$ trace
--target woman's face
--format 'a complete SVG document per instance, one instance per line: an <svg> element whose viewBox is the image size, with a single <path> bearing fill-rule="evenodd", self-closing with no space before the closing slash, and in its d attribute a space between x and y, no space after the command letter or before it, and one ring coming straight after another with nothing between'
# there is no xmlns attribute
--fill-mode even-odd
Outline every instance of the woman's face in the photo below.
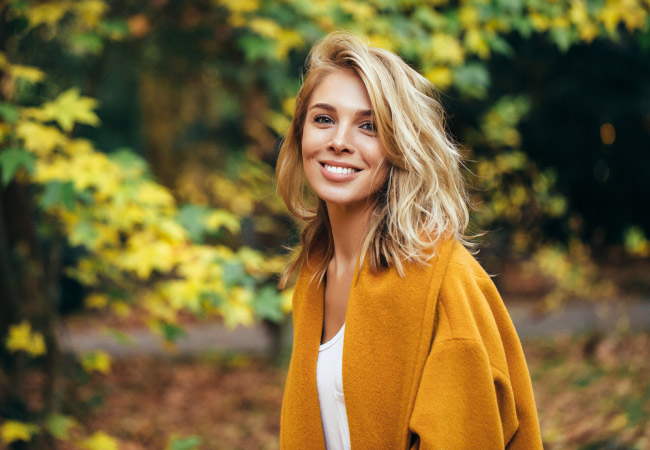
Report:
<svg viewBox="0 0 650 450"><path fill-rule="evenodd" d="M302 157L306 177L310 185L317 195L329 205L339 205L364 207L386 180L389 165L384 161L385 151L375 127L374 115L367 91L361 79L351 70L339 69L327 75L313 91L307 111L302 138Z"/></svg>

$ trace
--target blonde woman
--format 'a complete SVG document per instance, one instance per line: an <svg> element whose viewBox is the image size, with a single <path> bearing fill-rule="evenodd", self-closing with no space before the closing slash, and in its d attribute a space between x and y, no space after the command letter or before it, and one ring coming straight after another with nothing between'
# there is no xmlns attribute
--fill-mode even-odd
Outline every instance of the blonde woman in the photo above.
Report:
<svg viewBox="0 0 650 450"><path fill-rule="evenodd" d="M312 49L290 129L280 151L277 169L278 189L291 212L305 223L300 246L280 285L298 272L293 302L294 344L282 407L281 448L307 450L328 449L542 449L542 444L529 374L518 337L492 281L466 249L464 234L468 221L467 196L460 171L461 155L445 133L442 108L434 98L432 85L396 55L368 45L350 33L338 32L328 35Z"/></svg>

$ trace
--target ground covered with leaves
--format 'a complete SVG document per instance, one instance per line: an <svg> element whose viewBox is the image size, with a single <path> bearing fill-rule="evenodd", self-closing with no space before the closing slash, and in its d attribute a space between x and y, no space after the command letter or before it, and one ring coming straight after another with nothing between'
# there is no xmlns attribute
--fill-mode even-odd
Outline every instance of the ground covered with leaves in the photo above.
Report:
<svg viewBox="0 0 650 450"><path fill-rule="evenodd" d="M548 450L573 449L589 450L604 449L650 449L650 333L609 336L592 335L575 338L564 338L524 343L533 381L545 446Z"/></svg>
<svg viewBox="0 0 650 450"><path fill-rule="evenodd" d="M141 357L116 360L110 375L99 375L81 388L80 397L92 406L84 422L89 429L100 429L120 439L124 450L167 448L171 436L197 436L202 441L199 448L209 450L278 449L280 410L286 369L276 367L261 359L241 355L190 358L163 358ZM594 335L525 341L524 345L534 385L545 446L549 450L578 449L650 449L650 333L608 336Z"/></svg>

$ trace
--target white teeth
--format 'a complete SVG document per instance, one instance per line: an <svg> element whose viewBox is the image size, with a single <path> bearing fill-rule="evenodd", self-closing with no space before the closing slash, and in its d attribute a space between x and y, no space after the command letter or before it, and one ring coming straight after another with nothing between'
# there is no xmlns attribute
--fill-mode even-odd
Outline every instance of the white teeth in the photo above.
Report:
<svg viewBox="0 0 650 450"><path fill-rule="evenodd" d="M323 164L326 170L332 173L341 174L348 174L358 171L352 168L346 168L334 166L331 166L327 164Z"/></svg>

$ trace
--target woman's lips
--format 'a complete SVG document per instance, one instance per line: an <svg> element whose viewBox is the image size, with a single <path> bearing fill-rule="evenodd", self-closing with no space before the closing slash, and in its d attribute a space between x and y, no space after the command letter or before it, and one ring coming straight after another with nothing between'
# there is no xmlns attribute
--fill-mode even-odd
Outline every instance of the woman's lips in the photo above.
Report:
<svg viewBox="0 0 650 450"><path fill-rule="evenodd" d="M331 181L347 181L352 179L356 177L361 170L349 165L335 162L331 162L319 162L321 172L325 178Z"/></svg>

